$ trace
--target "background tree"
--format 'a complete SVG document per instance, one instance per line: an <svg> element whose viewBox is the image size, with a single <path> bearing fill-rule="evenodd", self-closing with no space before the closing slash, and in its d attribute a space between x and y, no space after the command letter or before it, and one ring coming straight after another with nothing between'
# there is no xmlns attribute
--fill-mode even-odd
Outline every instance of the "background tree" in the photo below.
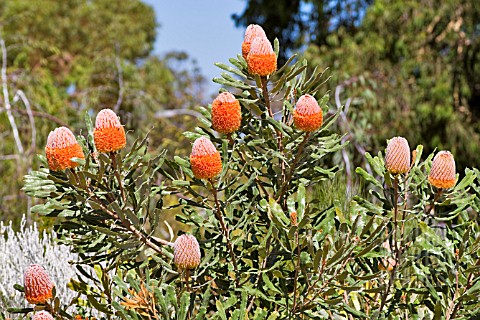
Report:
<svg viewBox="0 0 480 320"><path fill-rule="evenodd" d="M204 80L186 54L174 53L162 58L151 55L156 36L156 23L154 9L138 0L121 1L93 0L42 1L8 0L0 2L0 38L5 41L5 52L8 58L5 62L5 76L2 82L7 90L2 92L0 122L0 129L4 134L4 142L0 148L1 157L0 168L3 177L10 177L2 181L3 187L0 191L0 217L22 217L18 212L27 212L27 199L21 191L21 178L30 168L38 165L33 156L41 150L50 131L55 127L68 124L74 132L85 111L95 112L103 108L112 108L119 114L127 129L140 134L153 129L151 138L163 136L161 147L177 151L188 145L186 141L178 137L178 129L173 130L176 125L188 128L192 115L191 108L204 99ZM12 128L5 111L7 99L12 107L12 115L18 128L19 141L23 141L23 153L17 148L12 135ZM30 104L34 122L29 121L29 115L21 99L15 97L20 89ZM164 110L181 109L169 113ZM31 148L27 142L32 141Z"/></svg>
<svg viewBox="0 0 480 320"><path fill-rule="evenodd" d="M237 26L247 27L250 24L260 24L266 32L273 39L277 37L285 50L280 55L282 62L291 51L300 48L306 44L324 45L328 35L334 33L340 28L345 28L350 33L355 33L365 11L369 4L373 2L372 0L346 0L335 1L313 0L248 0L243 13L231 15Z"/></svg>

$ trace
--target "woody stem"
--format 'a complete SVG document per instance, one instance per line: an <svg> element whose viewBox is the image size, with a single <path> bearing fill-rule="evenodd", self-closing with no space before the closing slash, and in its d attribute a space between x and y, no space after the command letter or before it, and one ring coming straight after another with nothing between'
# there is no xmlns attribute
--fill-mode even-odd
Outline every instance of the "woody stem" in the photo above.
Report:
<svg viewBox="0 0 480 320"><path fill-rule="evenodd" d="M216 209L215 213L216 217L220 223L222 230L223 233L226 240L229 253L232 259L232 261L236 275L236 285L238 288L239 282L239 276L238 267L233 249L233 246L230 240L229 235L229 231L225 223L221 210L220 204L218 198L217 191L216 187L215 187L212 179L208 179L211 185L212 191L214 198Z"/></svg>
<svg viewBox="0 0 480 320"><path fill-rule="evenodd" d="M293 175L293 173L303 151L305 145L309 137L310 133L311 132L306 132L303 140L300 144L297 152L294 159L287 177L286 178L284 183L283 183L278 196L277 201L280 201L284 195L286 191L288 185Z"/></svg>

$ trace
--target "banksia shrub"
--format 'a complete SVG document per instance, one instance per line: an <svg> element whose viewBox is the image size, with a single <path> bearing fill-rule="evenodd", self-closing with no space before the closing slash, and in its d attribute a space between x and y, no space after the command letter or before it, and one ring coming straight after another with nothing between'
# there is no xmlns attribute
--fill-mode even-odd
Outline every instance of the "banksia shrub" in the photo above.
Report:
<svg viewBox="0 0 480 320"><path fill-rule="evenodd" d="M305 94L299 98L296 104L293 115L294 123L297 128L302 131L309 132L315 131L321 127L323 120L323 115L322 111L317 102L315 98L308 94Z"/></svg>
<svg viewBox="0 0 480 320"><path fill-rule="evenodd" d="M183 234L177 238L174 244L174 261L178 268L183 270L192 269L196 268L200 263L201 255L200 248L197 240L193 235Z"/></svg>
<svg viewBox="0 0 480 320"><path fill-rule="evenodd" d="M190 159L191 168L195 177L199 179L210 179L215 177L221 172L222 168L222 161L219 153L214 146L211 141L204 137L199 137L201 138L196 139L193 145L191 154Z"/></svg>
<svg viewBox="0 0 480 320"><path fill-rule="evenodd" d="M431 183L430 184L437 188L446 189L450 188L454 186L456 182L456 175L455 162L452 154L448 151L440 151L434 158L432 164L431 170L427 180Z"/></svg>
<svg viewBox="0 0 480 320"><path fill-rule="evenodd" d="M277 67L277 59L276 55L273 50L272 46L267 37L261 36L254 39L251 45L250 51L247 57L247 63L250 74L262 76L267 76L271 74L276 71Z"/></svg>
<svg viewBox="0 0 480 320"><path fill-rule="evenodd" d="M125 147L126 143L126 138L124 129L120 122L118 117L112 110L108 109L102 109L98 114L95 122L94 137L95 145L98 151L107 153L119 150Z"/></svg>
<svg viewBox="0 0 480 320"><path fill-rule="evenodd" d="M56 171L64 170L68 168L74 168L79 164L70 160L73 158L84 158L82 147L78 143L73 133L67 127L60 127L51 132L50 133L47 139L47 143L45 149L46 156L48 163L50 169Z"/></svg>
<svg viewBox="0 0 480 320"><path fill-rule="evenodd" d="M405 138L401 137L393 137L389 142L386 149L385 162L385 166L387 171L393 174L403 174L408 172L410 168L411 161L410 154L410 148L408 142Z"/></svg>
<svg viewBox="0 0 480 320"><path fill-rule="evenodd" d="M25 297L28 302L32 304L42 304L46 302L52 298L52 290L54 286L44 268L37 264L31 264L26 270L24 274L24 285Z"/></svg>
<svg viewBox="0 0 480 320"><path fill-rule="evenodd" d="M223 92L218 95L215 99L212 104L212 124L214 129L219 132L227 134L235 131L239 129L241 122L242 117L241 114L241 110L239 101L229 92Z"/></svg>
<svg viewBox="0 0 480 320"><path fill-rule="evenodd" d="M242 55L244 59L247 59L247 57L250 51L251 45L253 41L256 37L265 37L266 39L266 34L261 26L254 24L250 24L247 28L245 32L244 40L242 44Z"/></svg>
<svg viewBox="0 0 480 320"><path fill-rule="evenodd" d="M43 310L36 313L35 314L32 319L33 320L52 320L54 319L52 315L48 312Z"/></svg>

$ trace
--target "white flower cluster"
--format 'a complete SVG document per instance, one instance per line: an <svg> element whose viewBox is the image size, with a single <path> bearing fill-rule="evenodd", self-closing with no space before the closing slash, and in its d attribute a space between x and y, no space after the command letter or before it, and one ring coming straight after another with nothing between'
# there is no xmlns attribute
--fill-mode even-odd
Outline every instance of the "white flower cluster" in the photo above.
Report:
<svg viewBox="0 0 480 320"><path fill-rule="evenodd" d="M2 221L0 225L0 312L6 312L6 309L12 307L31 307L25 299L23 294L14 289L14 284L19 284L23 286L23 274L29 264L39 264L43 266L49 275L56 287L57 295L63 304L68 304L77 294L66 286L71 278L76 278L76 270L74 266L68 263L68 261L78 261L77 254L72 253L69 247L64 245L60 245L55 242L56 234L52 230L51 234L46 232L40 233L36 224L26 228L26 220L24 215L21 222L20 230L16 233L12 228L12 224L5 225Z"/></svg>

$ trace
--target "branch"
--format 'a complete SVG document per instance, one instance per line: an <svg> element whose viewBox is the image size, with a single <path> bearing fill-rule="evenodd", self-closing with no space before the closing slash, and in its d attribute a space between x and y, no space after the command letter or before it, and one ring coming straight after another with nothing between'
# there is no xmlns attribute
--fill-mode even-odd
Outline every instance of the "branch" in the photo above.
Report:
<svg viewBox="0 0 480 320"><path fill-rule="evenodd" d="M12 101L17 102L19 98L20 98L25 106L27 114L29 118L31 129L31 140L30 153L34 153L36 149L36 129L35 122L32 110L30 104L23 91L18 89Z"/></svg>
<svg viewBox="0 0 480 320"><path fill-rule="evenodd" d="M47 113L31 110L30 112L32 116L39 118L44 118L53 122L59 125L59 126L63 126L68 127L68 124L67 124L58 118L54 116ZM11 110L22 115L26 115L29 116L29 112L27 110L17 109L13 109Z"/></svg>
<svg viewBox="0 0 480 320"><path fill-rule="evenodd" d="M2 39L0 39L0 44L2 52L2 63L1 74L3 90L4 102L7 115L9 121L11 126L15 142L18 150L21 155L24 151L19 135L18 129L16 125L15 120L13 116L10 103L7 82L7 51L5 45L5 41Z"/></svg>

